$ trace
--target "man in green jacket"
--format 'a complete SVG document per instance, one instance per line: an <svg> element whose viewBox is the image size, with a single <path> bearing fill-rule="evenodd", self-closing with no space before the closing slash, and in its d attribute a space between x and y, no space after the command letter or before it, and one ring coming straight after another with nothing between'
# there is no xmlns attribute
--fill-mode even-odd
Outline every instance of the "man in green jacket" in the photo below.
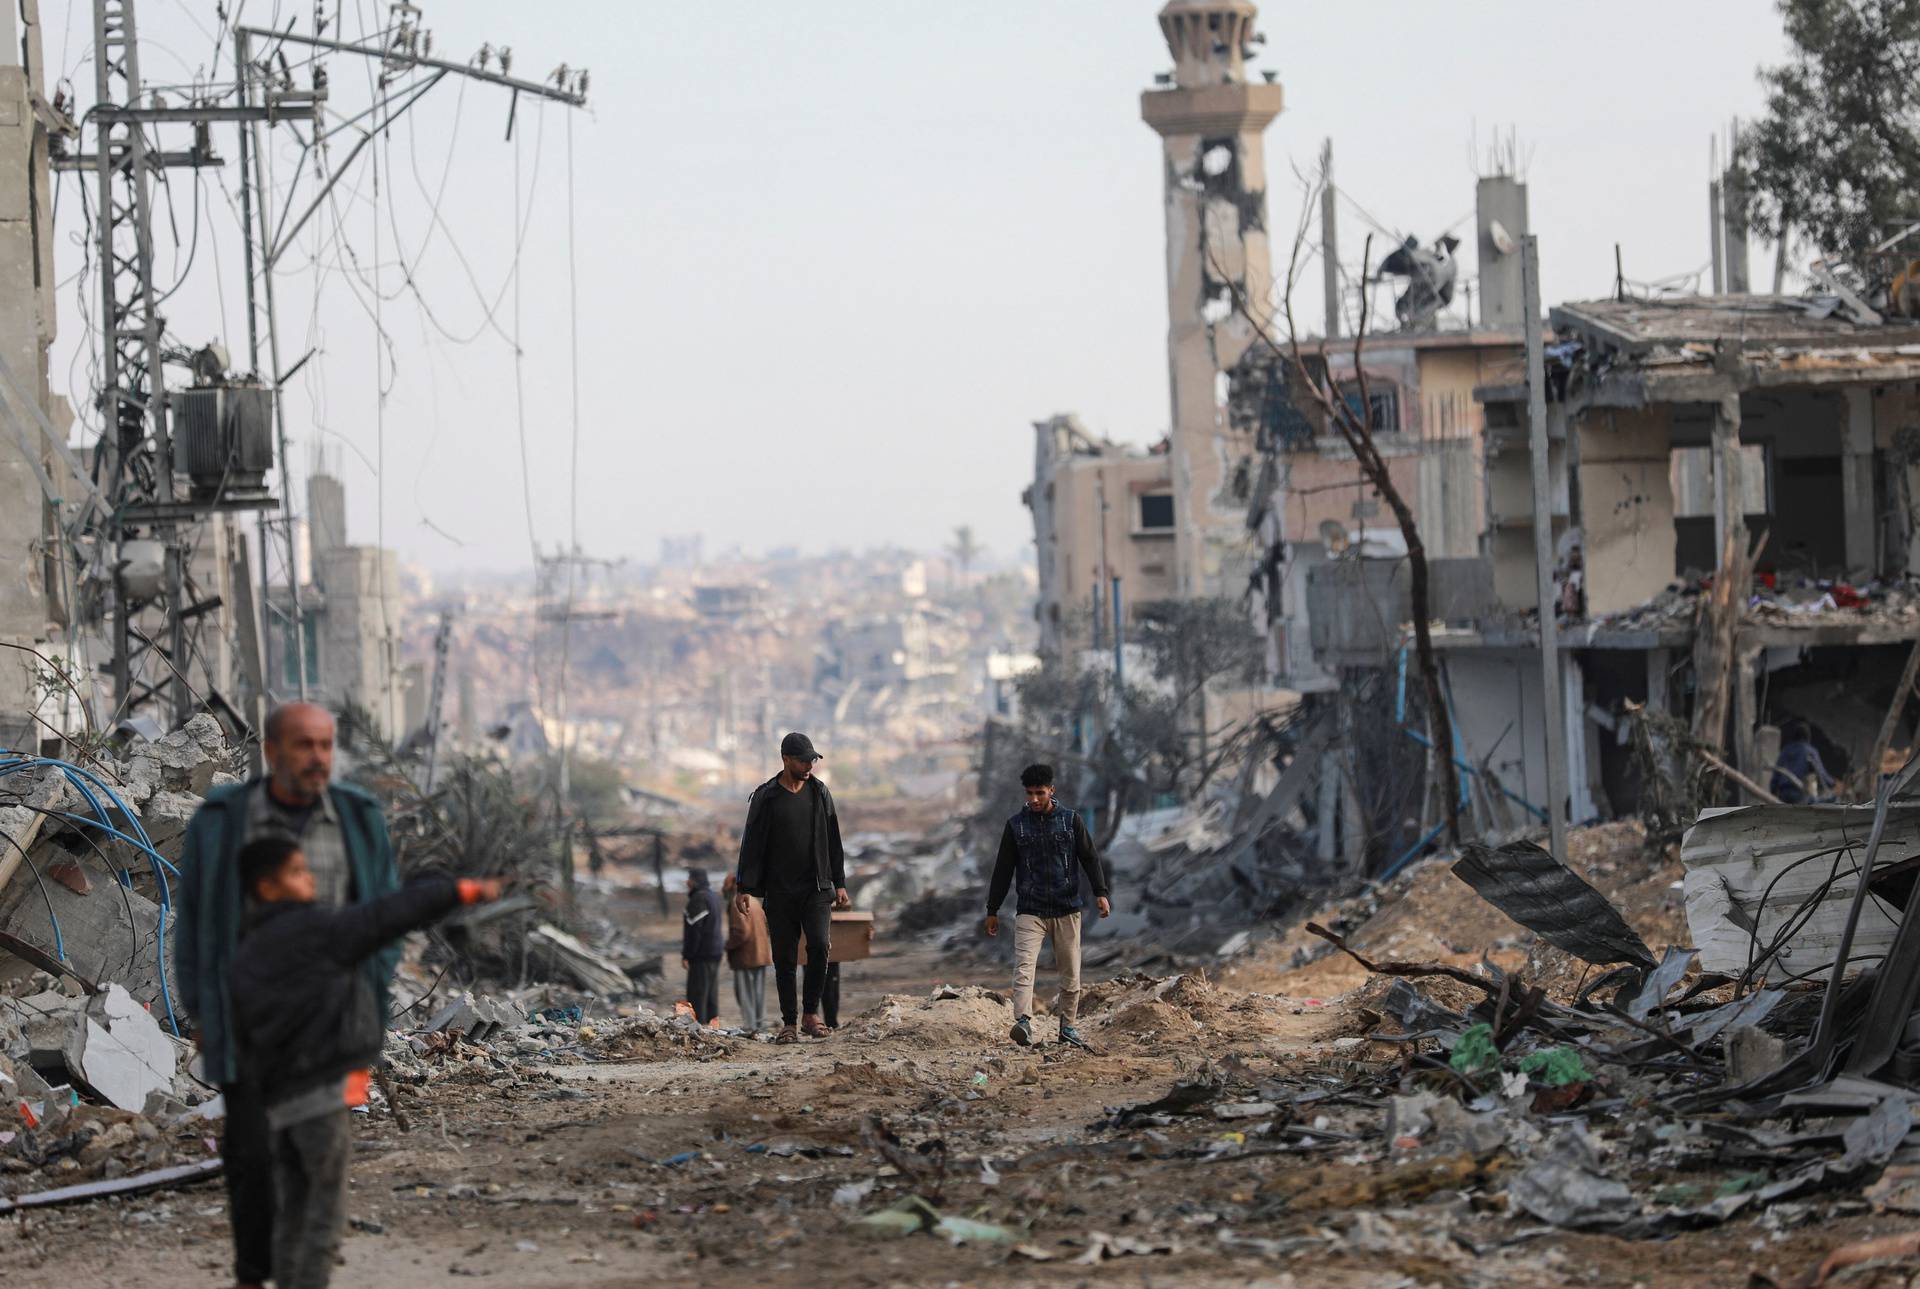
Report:
<svg viewBox="0 0 1920 1289"><path fill-rule="evenodd" d="M391 841L378 803L360 788L331 782L335 730L332 715L313 703L289 703L275 710L266 721L263 744L267 776L214 791L194 816L186 834L174 928L175 983L201 1052L206 1078L222 1087L228 1114L221 1147L235 1246L235 1279L241 1287L261 1285L271 1274L273 1176L266 1113L257 1091L240 1083L233 1040L229 969L246 913L237 859L241 846L260 835L289 835L299 841L315 876L318 899L338 905L371 901L399 888ZM368 981L384 1018L390 1010L388 991L401 950L396 942L367 964Z"/></svg>

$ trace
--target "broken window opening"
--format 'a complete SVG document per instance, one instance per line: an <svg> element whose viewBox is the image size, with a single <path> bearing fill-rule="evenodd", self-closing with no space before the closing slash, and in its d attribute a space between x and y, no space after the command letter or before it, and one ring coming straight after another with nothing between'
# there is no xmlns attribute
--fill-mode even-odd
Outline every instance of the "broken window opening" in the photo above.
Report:
<svg viewBox="0 0 1920 1289"><path fill-rule="evenodd" d="M1375 434L1395 434L1401 431L1401 419L1399 390L1393 383L1371 377L1367 383L1366 396L1371 411L1367 418L1370 431ZM1357 418L1362 413L1361 386L1358 381L1342 381L1339 386L1340 397Z"/></svg>
<svg viewBox="0 0 1920 1289"><path fill-rule="evenodd" d="M1173 494L1169 493L1144 493L1140 495L1138 528L1144 531L1173 529L1175 525Z"/></svg>

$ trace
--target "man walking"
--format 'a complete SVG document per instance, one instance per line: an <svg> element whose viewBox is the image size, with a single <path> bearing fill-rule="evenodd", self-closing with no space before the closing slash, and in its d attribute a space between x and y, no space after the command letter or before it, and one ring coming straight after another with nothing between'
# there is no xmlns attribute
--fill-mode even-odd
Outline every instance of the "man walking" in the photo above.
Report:
<svg viewBox="0 0 1920 1289"><path fill-rule="evenodd" d="M828 963L831 909L849 906L843 850L836 810L829 790L814 774L815 763L822 758L806 734L789 732L781 742L782 771L755 790L750 799L738 863L736 908L755 896L763 901L784 1025L775 1040L784 1044L798 1041L795 1023L801 1000L796 997L798 946L803 934L807 945L802 1026L809 1037L824 1037L827 1032L819 1014Z"/></svg>
<svg viewBox="0 0 1920 1289"><path fill-rule="evenodd" d="M984 930L989 937L999 934L998 911L1011 885L1016 889L1014 1011L1016 1020L1009 1037L1024 1047L1034 1043L1031 1021L1035 975L1042 941L1050 939L1061 980L1060 1041L1083 1047L1087 1045L1074 1027L1080 995L1080 877L1083 872L1095 897L1100 918L1110 916L1111 907L1105 873L1081 815L1054 800L1054 770L1049 764L1029 765L1021 774L1027 805L1005 825L988 894Z"/></svg>
<svg viewBox="0 0 1920 1289"><path fill-rule="evenodd" d="M184 842L174 933L175 979L201 1052L206 1078L222 1087L227 1113L221 1148L235 1248L235 1280L242 1286L258 1286L272 1275L273 1169L266 1113L257 1091L240 1083L233 1037L230 968L247 907L237 859L243 845L261 836L282 835L298 840L313 874L316 899L334 905L367 903L399 889L391 843L378 802L356 786L331 783L335 728L331 714L313 703L290 703L271 712L264 729L263 750L269 772L264 777L214 790L192 818ZM397 943L386 946L362 966L383 1026L390 1009L388 990L402 950Z"/></svg>
<svg viewBox="0 0 1920 1289"><path fill-rule="evenodd" d="M719 901L703 868L690 866L687 872L687 902L683 918L682 964L687 973L686 994L699 1024L709 1025L718 1014L718 969L723 954L724 936Z"/></svg>
<svg viewBox="0 0 1920 1289"><path fill-rule="evenodd" d="M727 907L727 957L732 970L734 995L741 1017L741 1027L749 1034L758 1034L765 1026L765 986L772 958L766 917L753 899L739 900L736 876L728 873L723 884L723 894Z"/></svg>

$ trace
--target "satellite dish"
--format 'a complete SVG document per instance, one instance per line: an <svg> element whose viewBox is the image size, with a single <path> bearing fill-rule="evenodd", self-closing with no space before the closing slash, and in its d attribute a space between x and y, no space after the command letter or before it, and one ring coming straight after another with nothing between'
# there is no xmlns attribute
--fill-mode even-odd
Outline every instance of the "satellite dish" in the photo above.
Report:
<svg viewBox="0 0 1920 1289"><path fill-rule="evenodd" d="M1519 248L1519 244L1499 220L1495 219L1489 222L1489 235L1497 253L1502 256L1513 255Z"/></svg>
<svg viewBox="0 0 1920 1289"><path fill-rule="evenodd" d="M1349 548L1351 541L1348 531L1338 520L1330 518L1321 522L1319 529L1324 546L1330 555L1341 555Z"/></svg>

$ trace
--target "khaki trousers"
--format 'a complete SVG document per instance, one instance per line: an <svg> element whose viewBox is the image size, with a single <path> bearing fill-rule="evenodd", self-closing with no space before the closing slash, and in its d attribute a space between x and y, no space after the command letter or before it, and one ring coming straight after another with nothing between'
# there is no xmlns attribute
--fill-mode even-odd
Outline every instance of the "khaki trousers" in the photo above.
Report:
<svg viewBox="0 0 1920 1289"><path fill-rule="evenodd" d="M1049 918L1020 914L1015 917L1015 967L1013 1008L1016 1019L1032 1015L1035 977L1042 943L1048 939L1052 942L1056 967L1060 975L1061 995L1060 1022L1071 1025L1076 1019L1080 995L1080 912L1075 912L1066 916Z"/></svg>

